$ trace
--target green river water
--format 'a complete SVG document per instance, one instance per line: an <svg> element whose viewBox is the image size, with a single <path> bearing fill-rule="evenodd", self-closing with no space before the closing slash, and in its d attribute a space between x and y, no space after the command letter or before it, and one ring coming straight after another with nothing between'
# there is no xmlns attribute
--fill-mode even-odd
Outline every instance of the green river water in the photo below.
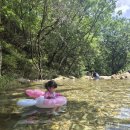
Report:
<svg viewBox="0 0 130 130"><path fill-rule="evenodd" d="M48 115L47 112L48 110L41 109L34 107L23 108L16 105L16 103L19 99L28 98L24 93L27 88L17 88L14 90L9 90L5 92L1 92L0 97L0 130L106 130L104 129L113 130L117 130L119 129L105 128L108 124L112 125L113 124L130 124L129 112L126 118L120 118L121 109L130 109L130 80L101 80L97 81L82 79L70 79L68 80L60 80L56 82L60 85L56 90L66 97L68 101L67 105L64 108L66 112L61 114L60 116L56 116ZM38 82L29 86L32 88L37 88L41 89L41 82ZM34 112L37 111L37 113Z"/></svg>

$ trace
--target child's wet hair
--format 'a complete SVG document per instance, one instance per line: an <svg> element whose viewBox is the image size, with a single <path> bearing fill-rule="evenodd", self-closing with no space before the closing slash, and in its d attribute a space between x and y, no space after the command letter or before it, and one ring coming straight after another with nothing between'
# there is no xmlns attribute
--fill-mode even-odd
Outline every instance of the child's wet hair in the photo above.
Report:
<svg viewBox="0 0 130 130"><path fill-rule="evenodd" d="M52 87L57 88L57 83L53 80L48 81L46 84L45 82L45 86L44 86L47 90Z"/></svg>

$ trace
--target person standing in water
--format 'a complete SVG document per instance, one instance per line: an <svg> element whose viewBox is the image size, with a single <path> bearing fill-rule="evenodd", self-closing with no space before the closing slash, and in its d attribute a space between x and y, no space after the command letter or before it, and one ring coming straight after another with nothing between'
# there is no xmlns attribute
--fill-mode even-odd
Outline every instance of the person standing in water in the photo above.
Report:
<svg viewBox="0 0 130 130"><path fill-rule="evenodd" d="M100 78L99 74L95 71L94 71L92 75L93 79L95 80L99 80Z"/></svg>

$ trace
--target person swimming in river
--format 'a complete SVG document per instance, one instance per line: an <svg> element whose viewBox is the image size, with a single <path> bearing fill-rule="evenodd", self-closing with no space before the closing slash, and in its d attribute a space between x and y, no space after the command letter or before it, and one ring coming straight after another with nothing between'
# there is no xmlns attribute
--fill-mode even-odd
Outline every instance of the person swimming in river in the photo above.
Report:
<svg viewBox="0 0 130 130"><path fill-rule="evenodd" d="M55 81L51 80L46 83L45 84L45 89L47 90L44 95L44 98L47 99L55 99L57 96L63 96L59 93L56 93L55 90L57 87L57 83ZM62 101L59 101L59 105L58 106L58 101L55 103L57 104L53 109L52 114L55 115L59 115L59 112L63 112L65 111L61 110L60 102ZM56 102L54 100L52 101Z"/></svg>
<svg viewBox="0 0 130 130"><path fill-rule="evenodd" d="M46 90L45 92L39 89L28 89L24 92L30 97L34 99L23 99L18 101L17 104L18 106L27 107L35 105L36 107L41 108L51 108L52 110L53 111L49 114L58 115L59 115L59 112L63 112L65 111L61 110L62 106L63 106L67 104L67 100L66 97L62 96L60 93L56 93L55 90L57 87L57 83L53 80L51 80L46 83L45 84L44 86Z"/></svg>
<svg viewBox="0 0 130 130"><path fill-rule="evenodd" d="M95 70L92 75L92 77L95 79L93 80L97 80L101 78L100 77L99 75Z"/></svg>

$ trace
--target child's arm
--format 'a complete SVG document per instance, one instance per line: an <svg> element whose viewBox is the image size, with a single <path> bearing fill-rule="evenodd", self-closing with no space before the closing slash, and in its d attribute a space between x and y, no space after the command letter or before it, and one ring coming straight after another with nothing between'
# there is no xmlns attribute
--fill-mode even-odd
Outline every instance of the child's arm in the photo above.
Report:
<svg viewBox="0 0 130 130"><path fill-rule="evenodd" d="M62 94L58 93L56 93L56 96L62 96Z"/></svg>

